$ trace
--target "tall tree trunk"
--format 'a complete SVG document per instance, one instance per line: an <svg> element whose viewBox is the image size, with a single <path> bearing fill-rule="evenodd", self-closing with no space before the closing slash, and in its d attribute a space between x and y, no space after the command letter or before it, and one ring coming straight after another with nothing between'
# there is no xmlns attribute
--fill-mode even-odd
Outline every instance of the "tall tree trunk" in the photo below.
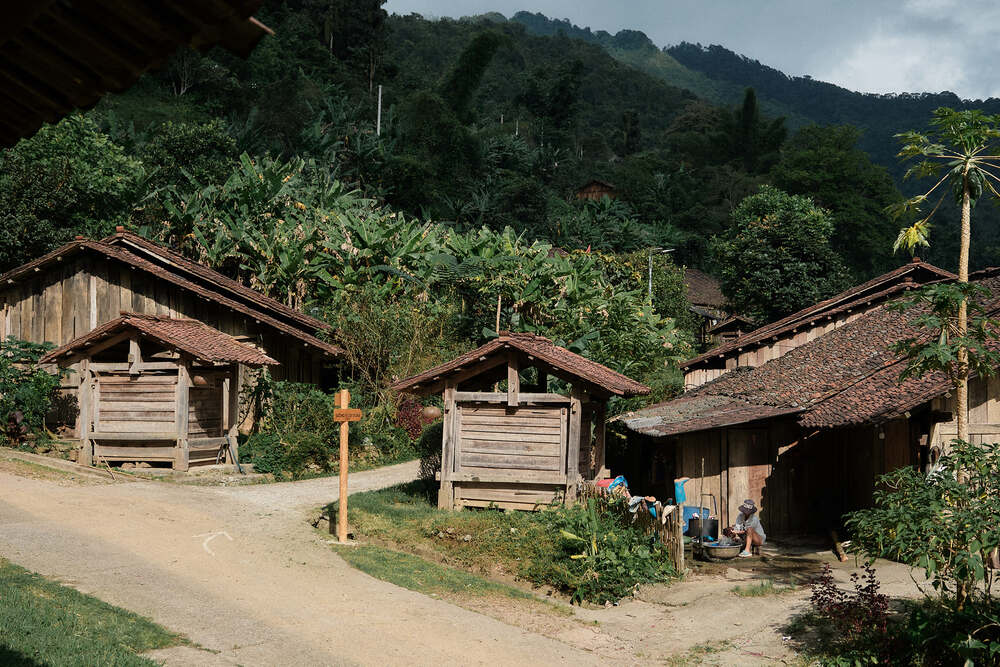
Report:
<svg viewBox="0 0 1000 667"><path fill-rule="evenodd" d="M965 346L960 346L957 351L958 361L958 384L956 394L956 410L957 436L960 440L968 441L968 380L969 376L968 351ZM968 283L969 265L969 254L971 230L971 205L967 166L963 175L963 188L961 212L961 226L959 268L958 279L959 283ZM959 305L957 320L957 334L961 337L965 337L967 330L967 299L963 298ZM963 476L959 471L959 477Z"/></svg>

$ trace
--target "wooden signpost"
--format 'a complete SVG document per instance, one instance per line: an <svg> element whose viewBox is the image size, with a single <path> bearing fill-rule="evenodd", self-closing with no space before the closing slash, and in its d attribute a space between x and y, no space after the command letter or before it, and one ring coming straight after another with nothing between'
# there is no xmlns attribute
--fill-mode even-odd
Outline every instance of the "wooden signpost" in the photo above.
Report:
<svg viewBox="0 0 1000 667"><path fill-rule="evenodd" d="M336 394L334 416L334 420L340 424L339 482L339 491L337 533L338 540L343 543L347 541L347 506L348 484L348 450L349 422L358 421L362 418L362 410L349 408L350 394L345 388Z"/></svg>

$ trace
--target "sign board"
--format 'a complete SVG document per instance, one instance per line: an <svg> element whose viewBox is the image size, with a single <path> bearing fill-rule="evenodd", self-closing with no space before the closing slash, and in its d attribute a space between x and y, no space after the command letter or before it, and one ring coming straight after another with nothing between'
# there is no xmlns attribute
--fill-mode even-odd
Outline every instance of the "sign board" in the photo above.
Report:
<svg viewBox="0 0 1000 667"><path fill-rule="evenodd" d="M360 421L362 417L362 412L360 409L346 408L334 408L334 421L339 422L351 422Z"/></svg>

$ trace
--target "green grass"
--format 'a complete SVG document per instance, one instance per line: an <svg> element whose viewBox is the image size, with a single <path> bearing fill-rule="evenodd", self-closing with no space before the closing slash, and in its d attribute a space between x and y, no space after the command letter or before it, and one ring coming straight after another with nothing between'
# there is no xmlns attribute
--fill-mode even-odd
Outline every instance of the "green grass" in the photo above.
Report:
<svg viewBox="0 0 1000 667"><path fill-rule="evenodd" d="M0 664L13 667L48 665L63 667L89 667L93 665L123 667L155 665L152 661L137 655L145 651L184 643L184 639L145 618L48 580L0 558Z"/></svg>
<svg viewBox="0 0 1000 667"><path fill-rule="evenodd" d="M721 640L723 641L708 642L696 645L690 648L686 653L672 656L667 660L666 664L672 667L683 667L702 664L706 659L714 654L723 652L732 648L734 644L729 640Z"/></svg>
<svg viewBox="0 0 1000 667"><path fill-rule="evenodd" d="M755 584L751 584L744 586L736 586L731 589L731 592L741 597L762 597L781 594L789 591L794 590L795 586L782 586L776 585L772 579L767 579Z"/></svg>
<svg viewBox="0 0 1000 667"><path fill-rule="evenodd" d="M352 547L334 547L337 552L352 566L374 577L414 591L443 596L459 595L466 596L482 596L497 595L521 599L533 599L532 595L515 587L491 581L463 570L429 561L414 555L371 545L361 545Z"/></svg>
<svg viewBox="0 0 1000 667"><path fill-rule="evenodd" d="M446 511L436 508L437 483L418 481L381 490L351 495L349 503L349 523L355 531L366 539L373 539L395 548L418 553L434 553L452 563L479 573L490 572L497 568L510 575L518 575L526 562L554 553L558 535L540 521L537 514L491 510ZM327 509L334 518L337 508L333 505Z"/></svg>
<svg viewBox="0 0 1000 667"><path fill-rule="evenodd" d="M584 561L576 558L581 548L577 543L568 544L563 531L583 535L591 527L586 508L544 508L537 512L503 511L492 509L441 510L436 507L437 483L422 481L351 495L349 503L349 524L360 540L384 549L380 552L344 553L350 563L376 576L415 590L427 590L427 582L444 576L443 571L476 577L457 581L456 590L472 590L486 582L500 583L506 591L511 580L564 593L576 599L599 603L627 596L636 583L665 580L673 573L662 552L650 549L648 538L636 535L630 528L605 514L596 520L600 553ZM394 571L393 559L398 556L406 562L401 571ZM325 508L332 521L336 523L336 506ZM387 562L381 567L376 554ZM419 570L420 562L430 569Z"/></svg>

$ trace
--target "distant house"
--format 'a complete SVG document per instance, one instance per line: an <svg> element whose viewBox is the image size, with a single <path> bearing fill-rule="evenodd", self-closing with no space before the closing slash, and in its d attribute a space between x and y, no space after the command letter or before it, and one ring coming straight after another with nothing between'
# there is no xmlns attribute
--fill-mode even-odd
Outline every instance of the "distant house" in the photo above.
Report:
<svg viewBox="0 0 1000 667"><path fill-rule="evenodd" d="M708 336L719 344L724 344L740 337L746 333L754 329L753 322L747 318L740 315L730 315L707 330Z"/></svg>
<svg viewBox="0 0 1000 667"><path fill-rule="evenodd" d="M899 382L905 361L891 351L890 344L916 334L910 323L914 315L887 308L887 303L921 280L946 273L916 262L888 278L883 277L807 311L819 318L819 325L799 328L807 336L776 357L734 368L674 399L622 417L630 438L624 454L608 461L612 474L624 473L643 492L672 496L671 479L687 475L689 504L704 492L703 504L718 503L720 526L733 523L739 503L752 497L762 508L762 518L769 533L824 531L839 526L843 513L870 505L878 476L903 466L926 467L931 446L944 447L956 433L954 400L948 378L938 373ZM1000 438L1000 377L971 381L968 415L972 440L990 443ZM972 279L1000 295L1000 269L975 274ZM756 331L742 337L748 341L770 341L773 334ZM991 318L1000 313L1000 296L985 304ZM788 324L767 329L781 337ZM735 348L726 347L724 353L737 358ZM809 324L813 316L800 316L797 321Z"/></svg>
<svg viewBox="0 0 1000 667"><path fill-rule="evenodd" d="M575 198L583 200L599 200L605 197L615 200L618 196L618 191L615 186L607 182L595 179L591 179L586 183L578 188L575 193Z"/></svg>
<svg viewBox="0 0 1000 667"><path fill-rule="evenodd" d="M896 269L801 310L782 319L741 335L681 364L686 389L696 387L737 368L758 366L855 319L871 309L913 287L939 280L955 278L954 274L914 258L914 260ZM694 273L689 280L691 285L696 285Z"/></svg>
<svg viewBox="0 0 1000 667"><path fill-rule="evenodd" d="M697 334L699 344L704 345L712 341L711 329L727 317L727 301L722 293L719 281L712 276L697 269L686 268L684 276L687 298L690 304L690 310L698 317L699 327Z"/></svg>
<svg viewBox="0 0 1000 667"><path fill-rule="evenodd" d="M61 347L126 314L199 322L220 336L251 347L276 362L272 375L278 379L317 384L330 380L326 370L343 351L325 339L329 326L151 241L120 229L117 233L98 242L80 237L37 259L0 276L0 339L12 336L38 343L49 342ZM63 380L63 393L76 397L82 384L90 380L101 382L101 371L84 374L80 359L74 357ZM261 365L256 362L237 367L234 382L244 384L244 367ZM78 435L87 421L93 421L92 414L77 422ZM242 415L247 413L246 405L239 405Z"/></svg>

